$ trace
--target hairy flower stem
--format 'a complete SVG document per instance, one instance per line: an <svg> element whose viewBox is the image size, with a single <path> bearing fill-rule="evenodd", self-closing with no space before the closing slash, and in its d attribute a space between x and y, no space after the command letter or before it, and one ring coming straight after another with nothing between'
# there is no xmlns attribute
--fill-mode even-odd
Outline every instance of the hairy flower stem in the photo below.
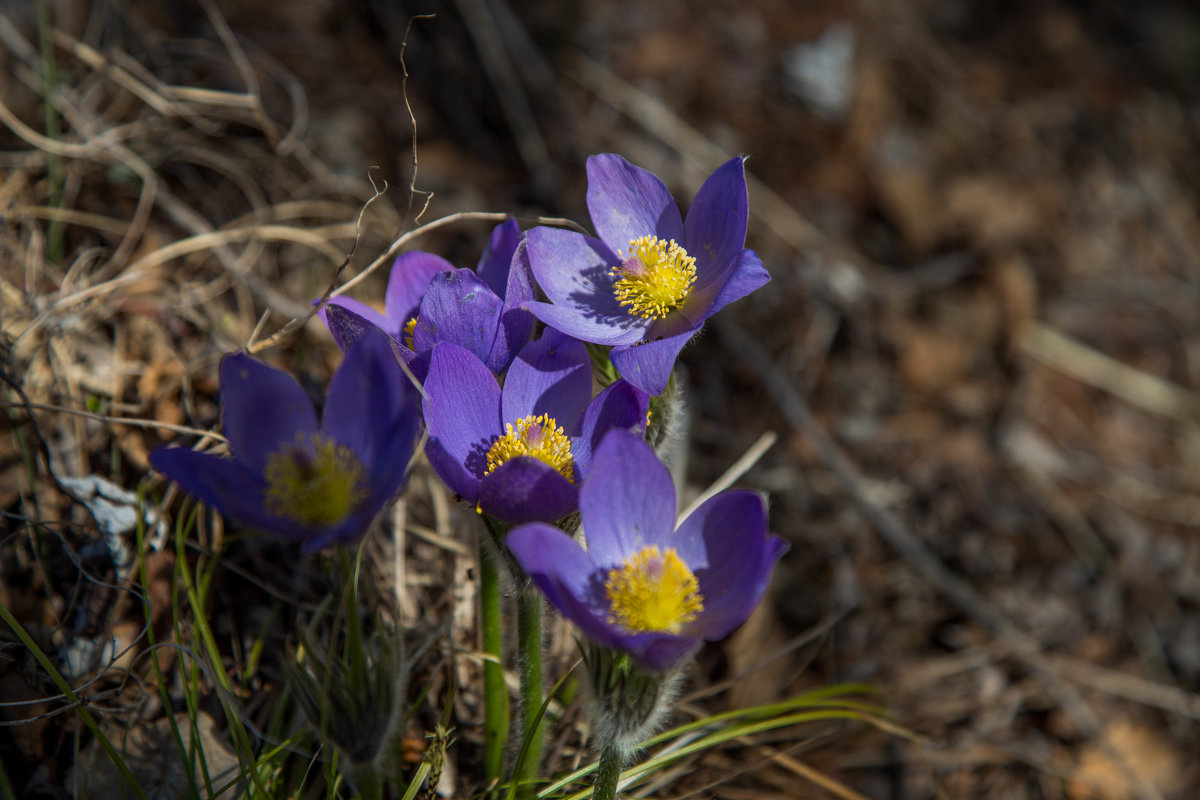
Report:
<svg viewBox="0 0 1200 800"><path fill-rule="evenodd" d="M623 761L623 755L621 749L616 745L610 743L603 748L599 762L592 796L593 800L615 800Z"/></svg>
<svg viewBox="0 0 1200 800"><path fill-rule="evenodd" d="M609 357L611 347L588 343L587 348L591 361L594 375L602 387L606 387L617 380L619 376Z"/></svg>
<svg viewBox="0 0 1200 800"><path fill-rule="evenodd" d="M480 582L482 651L495 658L484 661L485 748L484 763L486 779L490 782L499 780L502 775L509 723L509 706L503 671L501 596L499 564L490 542L480 537Z"/></svg>
<svg viewBox="0 0 1200 800"><path fill-rule="evenodd" d="M541 710L543 697L541 654L542 646L542 596L533 585L526 585L518 591L518 626L521 704L522 719L525 730L524 760L518 765L518 772L513 778L520 784L519 797L532 797L541 759L544 724L539 720L534 724Z"/></svg>

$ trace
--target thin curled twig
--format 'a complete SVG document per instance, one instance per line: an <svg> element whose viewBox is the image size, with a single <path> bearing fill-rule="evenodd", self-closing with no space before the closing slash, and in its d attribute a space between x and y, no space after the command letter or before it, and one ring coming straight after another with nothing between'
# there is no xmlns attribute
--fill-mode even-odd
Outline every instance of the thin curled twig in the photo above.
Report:
<svg viewBox="0 0 1200 800"><path fill-rule="evenodd" d="M530 217L502 212L455 212L420 226L397 237L387 249L361 272L333 292L330 296L340 296L364 280L375 271L390 261L410 242L435 230L460 221L485 221L502 222L510 218L534 224L570 228L583 233L588 232L574 221L565 218L536 216Z"/></svg>
<svg viewBox="0 0 1200 800"><path fill-rule="evenodd" d="M339 265L326 289L319 300L311 305L301 314L295 317L269 338L260 342L255 341L259 325L245 346L248 353L257 353L279 343L314 316L317 312L330 298L342 274L354 258L360 240L364 217L368 209L385 194L387 187L386 180L382 188L376 186L372 177L374 193L362 206L355 224L353 242L351 248Z"/></svg>

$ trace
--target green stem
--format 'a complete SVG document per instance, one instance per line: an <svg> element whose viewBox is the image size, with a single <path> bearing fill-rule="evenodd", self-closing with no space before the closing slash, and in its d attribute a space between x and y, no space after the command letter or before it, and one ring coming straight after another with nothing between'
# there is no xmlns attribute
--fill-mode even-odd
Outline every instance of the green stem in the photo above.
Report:
<svg viewBox="0 0 1200 800"><path fill-rule="evenodd" d="M480 582L482 650L493 658L484 661L485 749L484 765L486 779L490 782L499 780L502 776L509 721L508 696L502 667L502 629L500 580L499 565L489 543L481 536L480 545Z"/></svg>
<svg viewBox="0 0 1200 800"><path fill-rule="evenodd" d="M615 745L609 744L603 749L597 769L597 775L592 794L593 800L615 800L621 773L623 757L619 749Z"/></svg>
<svg viewBox="0 0 1200 800"><path fill-rule="evenodd" d="M524 758L517 766L518 772L514 777L519 786L518 796L524 797L533 796L533 782L537 779L541 758L544 726L538 716L541 710L543 699L541 652L542 648L542 598L540 593L533 585L527 585L518 592L518 634L520 654L521 710L525 733Z"/></svg>
<svg viewBox="0 0 1200 800"><path fill-rule="evenodd" d="M588 343L587 348L590 356L594 374L602 387L606 387L617 380L619 375L610 358L610 347Z"/></svg>

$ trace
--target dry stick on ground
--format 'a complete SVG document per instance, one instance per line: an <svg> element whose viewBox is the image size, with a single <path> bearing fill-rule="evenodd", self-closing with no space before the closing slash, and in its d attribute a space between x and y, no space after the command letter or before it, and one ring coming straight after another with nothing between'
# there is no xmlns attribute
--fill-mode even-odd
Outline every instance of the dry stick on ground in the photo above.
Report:
<svg viewBox="0 0 1200 800"><path fill-rule="evenodd" d="M416 599L409 590L405 582L406 568L407 516L407 497L403 494L395 502L390 513L393 536L393 568L392 581L399 620L398 627L402 629L412 626L418 615Z"/></svg>
<svg viewBox="0 0 1200 800"><path fill-rule="evenodd" d="M1128 365L1043 324L1033 323L1021 341L1021 348L1026 354L1051 367L1090 385L1105 390L1135 407L1172 419L1194 424L1200 420L1200 396L1162 378Z"/></svg>
<svg viewBox="0 0 1200 800"><path fill-rule="evenodd" d="M564 227L587 233L575 222L566 218L515 215L504 212L455 212L448 215L423 224L397 237L384 252L359 273L331 293L331 297L340 296L367 278L370 274L392 260L409 242L429 232L456 222L471 220L493 221L499 223L511 218L540 225Z"/></svg>
<svg viewBox="0 0 1200 800"><path fill-rule="evenodd" d="M1052 654L1047 657L1058 673L1068 677L1072 680L1112 695L1177 714L1200 720L1200 695L1166 684L1116 670L1104 668L1086 660L1064 655Z"/></svg>
<svg viewBox="0 0 1200 800"><path fill-rule="evenodd" d="M92 159L124 164L137 173L143 180L143 187L133 221L128 227L120 244L108 262L122 268L140 237L154 205L161 205L175 221L196 236L215 233L214 229L196 213L160 186L155 173L143 160L118 142L115 128L93 131L84 144L74 145L47 139L26 126L0 102L0 120L19 136L41 150L70 158ZM282 295L248 269L220 242L215 249L215 255L228 272L248 287L260 302L287 316L299 317L307 310L305 306ZM46 309L31 328L35 328L58 308L63 298L50 309ZM109 291L122 284L118 281L109 281L94 288L99 291ZM137 279L138 269L127 269L122 277L126 281ZM78 117L74 109L65 106L59 101L60 112ZM91 120L76 119L81 128L95 128ZM84 299L87 294L76 294L69 297L72 303ZM153 93L148 88L138 96ZM303 236L297 232L284 237Z"/></svg>
<svg viewBox="0 0 1200 800"><path fill-rule="evenodd" d="M282 139L273 120L266 114L261 99L261 91L255 71L232 30L211 0L201 0L201 4L245 85L245 93L254 99L252 109L257 125L273 148L277 148Z"/></svg>
<svg viewBox="0 0 1200 800"><path fill-rule="evenodd" d="M829 793L843 800L867 800L866 797L791 756L786 752L765 746L759 749L765 752L766 756L761 763L773 763L824 789Z"/></svg>
<svg viewBox="0 0 1200 800"><path fill-rule="evenodd" d="M539 116L534 112L507 51L492 12L483 0L457 0L456 4L482 61L486 68L484 73L491 82L512 132L514 141L527 169L542 182L553 182L553 167L546 142L538 125Z"/></svg>
<svg viewBox="0 0 1200 800"><path fill-rule="evenodd" d="M717 325L722 341L757 372L772 399L792 428L813 446L821 460L833 473L856 507L886 541L926 580L936 587L959 608L988 629L1013 657L1023 662L1036 674L1077 726L1102 746L1108 755L1121 769L1140 798L1161 800L1161 793L1131 767L1124 755L1104 741L1100 721L1090 707L1055 667L1057 662L1042 653L1040 643L1021 630L965 581L950 570L911 533L897 516L873 502L863 487L865 481L855 466L815 419L807 404L787 378L756 342L726 319Z"/></svg>
<svg viewBox="0 0 1200 800"><path fill-rule="evenodd" d="M23 408L47 411L78 416L103 422L108 424L127 425L148 430L166 430L200 437L197 446L210 439L217 443L228 443L224 436L214 431L182 425L161 422L157 420L106 415L57 405L31 402L32 403L0 403L0 407L11 408Z"/></svg>
<svg viewBox="0 0 1200 800"><path fill-rule="evenodd" d="M248 100L247 106L254 116L254 121L279 153L294 152L313 175L325 176L329 173L305 148L292 141L298 137L306 107L303 94L289 83L288 91L295 105L296 119L281 140L278 127L266 115L261 102L258 81L250 62L212 3L205 3L205 8L230 56L246 84L246 93L239 95L225 94L222 100ZM294 319L288 333L312 315L313 309L302 302L293 301L266 283L249 268L255 254L248 250L237 258L222 242L214 253L227 272L248 287L257 300L277 312ZM159 189L159 203L174 220L196 237L217 231L164 189ZM177 114L194 122L201 117L185 115L187 101L172 101L144 82L136 94L156 110L171 108ZM325 242L312 242L314 232L302 232L295 229L281 238L309 239L307 243L319 250ZM252 191L246 194L257 212L266 211L261 202L255 203ZM122 70L120 76L126 83L137 81L131 74ZM236 170L225 169L230 178L237 184ZM148 190L156 187L151 178L144 176ZM363 220L360 212L359 223L355 228L355 244ZM378 190L362 211L380 196ZM256 239L251 239L250 246L261 246ZM105 131L106 137L111 138L116 134L112 131ZM123 156L128 152L121 147L118 154ZM208 158L220 158L215 153Z"/></svg>
<svg viewBox="0 0 1200 800"><path fill-rule="evenodd" d="M760 436L745 453L708 487L702 492L677 515L677 519L681 521L690 516L700 505L731 486L743 475L751 469L778 440L778 435L773 431L767 431Z"/></svg>
<svg viewBox="0 0 1200 800"><path fill-rule="evenodd" d="M121 164L135 172L143 181L142 187L132 220L122 240L109 259L109 263L122 264L134 250L144 231L154 205L159 183L156 175L146 162L118 143L113 129L105 130L81 144L73 144L47 138L31 128L16 116L4 103L0 101L0 121L16 135L38 150L65 158L91 160L112 165ZM56 105L62 113L62 103Z"/></svg>

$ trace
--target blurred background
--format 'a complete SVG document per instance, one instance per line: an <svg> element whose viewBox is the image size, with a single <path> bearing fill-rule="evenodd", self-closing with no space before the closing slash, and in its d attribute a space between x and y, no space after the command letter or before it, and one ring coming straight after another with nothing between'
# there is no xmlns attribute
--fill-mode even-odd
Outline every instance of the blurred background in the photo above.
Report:
<svg viewBox="0 0 1200 800"><path fill-rule="evenodd" d="M749 156L750 239L773 277L770 285L726 310L682 353L691 410L682 474L693 497L746 456L737 485L768 492L773 528L791 543L765 605L739 633L703 652L689 684L708 712L770 701L839 681L872 681L896 731L829 723L710 752L637 797L1182 798L1200 795L1200 245L1200 104L1200 12L1191 3L1033 0L548 2L509 0L307 2L45 2L0 3L0 352L6 413L0 417L0 602L41 640L108 725L160 733L167 709L140 701L129 673L147 681L145 626L170 636L169 610L148 620L136 596L171 597L177 553L160 547L140 575L117 552L131 539L97 518L101 483L66 491L62 480L95 477L131 492L149 477L148 450L216 425L216 361L250 341L271 342L262 354L319 390L339 356L319 322L270 341L332 283L362 271L403 231L455 212L492 211L570 217L586 225L584 159L613 151L661 176L685 207L709 171L733 154ZM72 770L105 759L21 642L0 626L0 754L17 797L68 797ZM446 542L472 523L418 480L406 566L396 600L407 619L453 615L468 647L472 598L443 588L470 580L470 560ZM238 644L264 627L279 587L247 578L285 548L245 542L218 575L213 609L230 669L246 664ZM414 243L471 267L493 223L463 220ZM478 732L463 729L445 796L477 792ZM275 686L269 660L241 689L251 718ZM211 520L190 559L219 551L223 530ZM359 299L380 301L386 268L353 291ZM551 754L568 767L575 742L564 735ZM479 711L465 688L459 719Z"/></svg>

